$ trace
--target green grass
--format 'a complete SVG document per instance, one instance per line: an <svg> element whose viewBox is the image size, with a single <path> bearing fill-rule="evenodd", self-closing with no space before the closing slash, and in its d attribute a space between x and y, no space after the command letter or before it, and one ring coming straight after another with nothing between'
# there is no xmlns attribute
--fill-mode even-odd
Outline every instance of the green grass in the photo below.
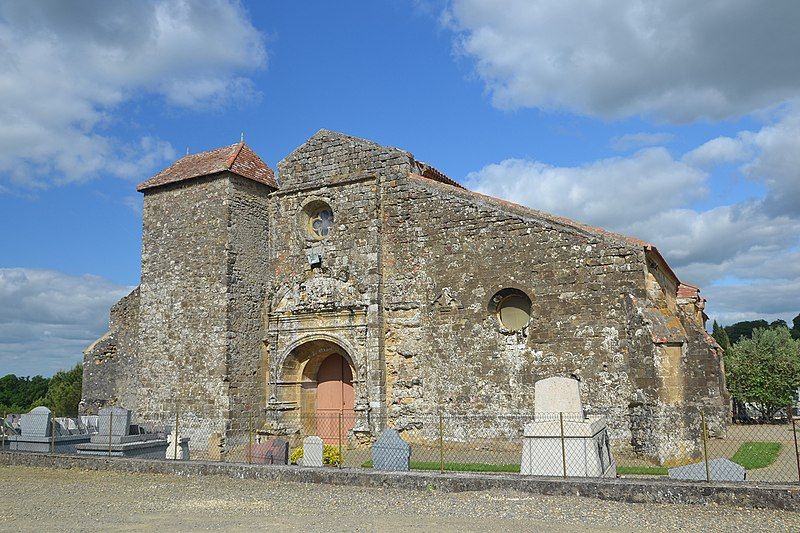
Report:
<svg viewBox="0 0 800 533"><path fill-rule="evenodd" d="M742 466L747 470L762 468L766 467L774 463L779 455L781 448L781 444L777 442L744 442L730 459Z"/></svg>
<svg viewBox="0 0 800 533"><path fill-rule="evenodd" d="M445 471L480 472L520 473L520 464L496 464L474 463L452 463L446 462L443 466ZM412 470L423 470L436 471L440 470L440 463L435 461L411 461L410 465ZM361 466L364 468L373 468L372 460L364 462Z"/></svg>
<svg viewBox="0 0 800 533"><path fill-rule="evenodd" d="M668 475L668 470L666 467L652 466L621 466L617 465L617 473L623 475L648 475L661 476Z"/></svg>

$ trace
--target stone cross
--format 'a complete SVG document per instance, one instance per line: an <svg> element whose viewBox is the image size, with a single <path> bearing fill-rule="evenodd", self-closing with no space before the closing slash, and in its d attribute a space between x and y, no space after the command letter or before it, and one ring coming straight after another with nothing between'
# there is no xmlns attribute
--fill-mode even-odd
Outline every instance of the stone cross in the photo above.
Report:
<svg viewBox="0 0 800 533"><path fill-rule="evenodd" d="M411 446L402 439L396 430L391 428L383 431L380 437L373 445L371 451L374 470L395 471L406 471L410 470Z"/></svg>
<svg viewBox="0 0 800 533"><path fill-rule="evenodd" d="M583 419L584 415L580 397L579 382L575 379L560 377L551 377L540 380L535 383L534 413L537 418L551 415L558 416L558 413L564 413L572 419Z"/></svg>
<svg viewBox="0 0 800 533"><path fill-rule="evenodd" d="M318 436L308 436L303 441L303 466L315 467L319 467L323 466L323 454L324 444L322 439Z"/></svg>

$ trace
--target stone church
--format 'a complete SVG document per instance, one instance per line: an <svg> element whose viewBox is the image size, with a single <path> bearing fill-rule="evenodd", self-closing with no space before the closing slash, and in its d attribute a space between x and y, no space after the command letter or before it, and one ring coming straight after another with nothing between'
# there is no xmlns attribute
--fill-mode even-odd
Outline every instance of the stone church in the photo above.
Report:
<svg viewBox="0 0 800 533"><path fill-rule="evenodd" d="M141 284L111 308L109 331L84 352L83 413L114 403L133 409L141 420L167 420L179 400L185 425L201 420L223 432L237 431L253 415L260 427L290 425L293 419L345 412L348 434L373 434L387 424L402 429L414 426L415 419L438 413L480 415L530 415L533 411L535 381L555 375L578 379L585 411L607 415L615 441L666 461L691 451L692 440L681 433L694 426L699 408L723 430L728 403L719 348L705 331L704 301L696 287L681 282L652 244L470 191L407 151L322 129L280 162L277 175L244 142L184 157L136 188L144 194Z"/></svg>

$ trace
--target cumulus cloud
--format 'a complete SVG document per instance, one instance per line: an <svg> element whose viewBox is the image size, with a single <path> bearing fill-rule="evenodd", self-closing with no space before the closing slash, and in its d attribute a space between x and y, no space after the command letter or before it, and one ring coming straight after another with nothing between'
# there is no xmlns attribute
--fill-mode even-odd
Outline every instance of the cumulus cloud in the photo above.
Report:
<svg viewBox="0 0 800 533"><path fill-rule="evenodd" d="M535 161L512 159L489 165L467 176L467 182L479 192L511 199L516 202L609 228L626 227L651 216L654 202L662 209L679 206L706 193L706 174L673 158L665 148L647 148L630 156L605 159L575 167L558 167Z"/></svg>
<svg viewBox="0 0 800 533"><path fill-rule="evenodd" d="M170 144L145 135L137 144L125 145L106 131L116 122L115 111L123 104L151 94L170 105L196 108L253 97L256 92L246 74L267 64L263 36L253 27L241 5L234 0L181 1L151 0L128 2L120 0L71 2L55 0L36 2L0 2L0 126L0 172L13 182L31 187L42 187L53 183L85 180L100 175L140 178L156 166L176 156Z"/></svg>
<svg viewBox="0 0 800 533"><path fill-rule="evenodd" d="M611 147L616 151L627 151L644 147L662 144L669 142L673 138L672 134L664 132L640 132L621 135L616 137L611 140Z"/></svg>
<svg viewBox="0 0 800 533"><path fill-rule="evenodd" d="M70 367L81 360L83 350L107 330L109 307L133 288L121 286L96 276L72 276L56 271L18 268L2 268L0 272L0 376L10 372L25 376L32 372L51 374L57 370Z"/></svg>
<svg viewBox="0 0 800 533"><path fill-rule="evenodd" d="M443 15L444 23L455 31L458 50L475 61L477 73L485 83L495 105L502 108L535 107L545 109L563 109L606 118L646 115L673 122L728 118L767 108L794 97L800 89L800 73L796 57L800 44L800 5L796 2L772 2L767 9L762 3L748 0L726 0L655 2L624 0L611 4L596 0L563 0L555 3L542 0L453 0Z"/></svg>
<svg viewBox="0 0 800 533"><path fill-rule="evenodd" d="M630 155L600 160L575 167L558 167L538 161L511 159L492 164L468 175L467 184L478 191L654 242L683 280L699 284L710 297L709 313L719 311L721 320L778 313L781 318L788 319L800 312L800 300L796 288L800 286L800 122L800 111L790 109L773 122L756 131L743 131L733 137L720 137L709 141L679 157L674 157L663 147L646 148ZM694 207L699 199L706 199L711 174L715 166L732 164L742 176L763 184L766 192L763 196L701 209ZM735 187L736 180L728 179L725 186Z"/></svg>

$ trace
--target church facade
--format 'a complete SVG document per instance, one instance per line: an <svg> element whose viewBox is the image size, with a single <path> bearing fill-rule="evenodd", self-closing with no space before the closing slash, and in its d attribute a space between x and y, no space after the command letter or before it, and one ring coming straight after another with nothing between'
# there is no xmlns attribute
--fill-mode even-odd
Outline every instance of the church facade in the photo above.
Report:
<svg viewBox="0 0 800 533"><path fill-rule="evenodd" d="M415 419L440 412L486 416L529 415L533 412L535 380L556 375L578 379L586 412L606 414L614 441L666 462L692 453L693 440L685 433L702 409L711 426L724 427L728 405L720 350L705 331L704 301L696 287L680 282L654 245L472 192L405 151L322 129L278 164L278 176L244 143L187 156L137 187L144 194L141 285L112 308L109 331L84 352L83 412L114 403L134 410L141 420L164 420L179 400L186 425L200 419L224 432L243 427L252 415L260 427L286 432L302 418L345 412L349 437L373 435L387 424L402 430L415 427Z"/></svg>

